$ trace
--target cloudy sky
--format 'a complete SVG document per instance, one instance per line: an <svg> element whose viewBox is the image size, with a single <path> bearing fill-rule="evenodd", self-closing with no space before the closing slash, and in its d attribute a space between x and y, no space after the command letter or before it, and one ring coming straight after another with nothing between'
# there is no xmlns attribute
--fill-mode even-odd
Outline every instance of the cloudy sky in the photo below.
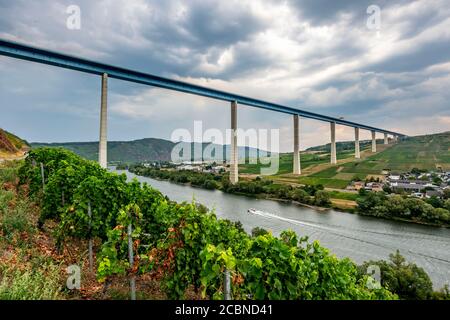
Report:
<svg viewBox="0 0 450 320"><path fill-rule="evenodd" d="M450 130L450 3L446 0L400 1L355 0L313 1L237 0L148 1L144 0L61 1L0 0L0 38L12 40L146 72L178 79L321 113L413 135ZM97 141L100 99L100 77L0 56L0 126L32 141ZM169 138L176 128L193 128L193 120L203 120L203 128L228 128L230 121L230 107L227 103L111 79L109 83L109 140L127 140L148 137ZM280 128L281 151L292 151L292 117L287 115L243 106L238 109L238 126L244 129ZM301 148L329 142L329 124L302 118L301 123ZM81 10L81 28L76 30L67 29L67 8L77 4ZM369 28L367 8L376 4L381 10L379 28ZM337 126L337 140L353 139L352 128ZM362 138L369 138L369 132L361 132Z"/></svg>

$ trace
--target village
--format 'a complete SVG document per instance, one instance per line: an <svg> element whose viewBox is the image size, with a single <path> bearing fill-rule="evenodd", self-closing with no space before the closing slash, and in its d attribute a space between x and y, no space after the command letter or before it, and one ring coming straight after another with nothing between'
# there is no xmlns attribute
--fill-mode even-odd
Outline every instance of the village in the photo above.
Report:
<svg viewBox="0 0 450 320"><path fill-rule="evenodd" d="M174 169L178 171L189 171L206 173L210 173L219 174L227 172L227 166L225 163L221 165L214 161L188 161L180 163L176 163L164 161L156 161L154 162L147 163L142 163L143 166L149 168L151 167L156 168Z"/></svg>
<svg viewBox="0 0 450 320"><path fill-rule="evenodd" d="M447 197L450 192L450 171L446 172L442 171L422 171L417 169L413 169L409 172L404 173L392 172L387 169L382 171L382 175L364 180L354 180L344 189L349 192L358 192L362 189L368 192L381 192L401 194L406 194L411 197L428 199L432 197L443 198ZM193 162L185 162L177 164L170 162L157 162L143 163L143 167L149 167L170 169L180 171L188 171L218 174L222 174L229 170L225 163L221 164L214 162L191 161Z"/></svg>
<svg viewBox="0 0 450 320"><path fill-rule="evenodd" d="M396 193L400 194L405 193L411 197L422 198L429 198L433 197L442 198L447 194L450 193L450 172L422 172L416 169L414 169L406 173L397 173L386 170L383 171L384 175L383 178L371 179L364 181L353 181L347 186L346 190L353 191L359 191L363 189L367 191L378 192L383 191L389 193Z"/></svg>

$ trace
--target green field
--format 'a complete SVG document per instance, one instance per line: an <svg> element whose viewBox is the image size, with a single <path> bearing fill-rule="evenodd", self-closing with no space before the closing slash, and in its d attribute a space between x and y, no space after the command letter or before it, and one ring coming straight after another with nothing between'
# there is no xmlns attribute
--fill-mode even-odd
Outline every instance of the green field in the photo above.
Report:
<svg viewBox="0 0 450 320"><path fill-rule="evenodd" d="M343 189L347 186L349 181L345 180L329 178L320 178L309 176L298 177L298 183L308 185L322 185L328 188L332 188Z"/></svg>
<svg viewBox="0 0 450 320"><path fill-rule="evenodd" d="M373 175L381 175L383 170L388 170L396 172L407 172L414 168L429 170L450 170L450 131L445 133L405 138L397 143L387 147L379 145L380 152L373 154L367 151L368 145L363 148L364 154L363 158L359 160L353 159L354 150L348 149L338 152L338 160L345 160L336 165L329 165L330 159L329 153L323 152L301 154L302 176L292 176L292 153L280 155L280 168L278 173L271 178L289 183L312 184L321 184L328 188L344 189L352 180L358 178L363 180ZM240 173L247 174L259 174L262 164L247 164L240 166Z"/></svg>
<svg viewBox="0 0 450 320"><path fill-rule="evenodd" d="M300 157L302 169L305 169L311 166L321 164L325 164L330 162L330 156L328 153L306 154L302 153ZM277 175L287 174L293 171L293 153L284 153L280 154L279 163L279 171ZM239 165L239 172L245 174L259 174L262 167L268 167L270 166L261 163L255 164L249 164ZM337 159L344 159L349 157L354 153L351 151L346 151L337 155Z"/></svg>

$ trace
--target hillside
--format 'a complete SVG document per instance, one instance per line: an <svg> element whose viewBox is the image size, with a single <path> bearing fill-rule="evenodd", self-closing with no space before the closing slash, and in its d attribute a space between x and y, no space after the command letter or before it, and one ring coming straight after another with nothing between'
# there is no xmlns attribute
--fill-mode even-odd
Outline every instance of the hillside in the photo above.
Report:
<svg viewBox="0 0 450 320"><path fill-rule="evenodd" d="M329 148L325 145L311 148L301 154L302 176L292 176L292 153L282 154L280 158L280 171L272 178L287 183L310 184L320 184L330 188L345 188L352 179L357 178L361 179L383 177L382 171L386 169L391 171L406 172L414 168L429 170L450 170L450 132L436 134L408 137L395 144L383 145L381 141L377 141L377 153L371 154L369 144L361 144L361 160L354 159L354 142L350 141L337 143L338 155L338 165L330 165ZM242 165L240 173L259 174L261 165Z"/></svg>
<svg viewBox="0 0 450 320"><path fill-rule="evenodd" d="M113 162L126 162L131 163L147 161L170 161L172 149L177 144L168 140L152 138L147 138L131 141L108 141L108 161ZM41 147L62 147L70 150L87 159L94 160L98 160L98 142L69 142L65 143L31 143L32 148ZM255 148L239 147L239 158L247 157L249 154L258 152ZM203 151L209 144L204 142L203 146L198 143L191 143L191 154L194 155L194 148L198 148L202 147ZM230 151L229 145L222 146L227 159L229 159ZM202 160L197 157L192 160Z"/></svg>
<svg viewBox="0 0 450 320"><path fill-rule="evenodd" d="M133 162L138 162L152 160L157 160L166 161L170 159L170 154L174 144L170 141L159 139L149 138L131 141L108 141L108 161ZM70 150L87 159L94 160L98 160L98 142L69 142L65 143L31 143L33 148L40 147L62 147Z"/></svg>
<svg viewBox="0 0 450 320"><path fill-rule="evenodd" d="M408 171L415 167L420 169L435 170L440 168L443 170L450 170L450 131L443 133L419 136L405 138L405 139L391 148L366 160L363 164L367 166L372 170L377 172L385 168L400 171Z"/></svg>
<svg viewBox="0 0 450 320"><path fill-rule="evenodd" d="M23 156L24 152L25 152L29 149L29 145L26 141L7 131L0 128L0 159L12 159Z"/></svg>
<svg viewBox="0 0 450 320"><path fill-rule="evenodd" d="M354 141L338 141L340 142L336 142L336 148L337 152L354 151ZM306 149L307 152L310 151L328 152L329 154L331 148L331 144L329 142L328 144L310 147L311 148ZM360 148L363 149L367 147L371 146L372 141L370 140L360 140ZM384 140L380 139L377 139L377 144L382 144Z"/></svg>

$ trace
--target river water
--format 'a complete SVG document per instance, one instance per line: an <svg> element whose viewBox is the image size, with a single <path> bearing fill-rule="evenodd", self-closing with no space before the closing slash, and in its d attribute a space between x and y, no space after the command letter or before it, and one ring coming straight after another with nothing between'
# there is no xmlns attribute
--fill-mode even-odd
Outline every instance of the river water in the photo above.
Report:
<svg viewBox="0 0 450 320"><path fill-rule="evenodd" d="M331 210L319 211L298 205L268 200L263 200L225 193L217 190L208 190L186 186L135 175L126 171L117 170L118 173L126 173L129 179L136 178L142 182L146 182L166 195L171 199L178 202L194 200L214 210L219 217L241 222L248 233L253 228L257 226L270 230L277 235L283 230L292 229L300 236L308 235L310 240L317 240L338 257L349 257L358 264L370 260L388 259L389 254L398 249L405 258L423 268L430 276L436 289L450 283L450 229L431 227L402 222L390 221ZM263 212L255 215L247 213L248 208L254 208Z"/></svg>

